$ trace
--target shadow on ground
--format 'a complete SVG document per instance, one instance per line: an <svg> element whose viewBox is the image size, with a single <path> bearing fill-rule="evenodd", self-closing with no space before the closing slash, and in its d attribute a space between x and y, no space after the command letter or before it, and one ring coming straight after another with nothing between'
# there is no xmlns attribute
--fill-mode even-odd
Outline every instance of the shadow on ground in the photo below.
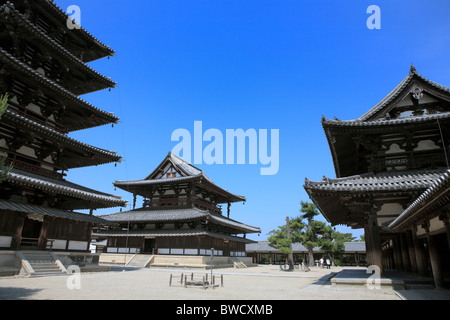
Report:
<svg viewBox="0 0 450 320"><path fill-rule="evenodd" d="M33 295L38 292L42 290L40 289L30 289L22 288L4 287L0 287L0 300L18 300L27 299L28 297Z"/></svg>
<svg viewBox="0 0 450 320"><path fill-rule="evenodd" d="M315 281L316 282L311 283L311 285L316 285L321 286L328 285L332 286L331 285L330 279L334 277L337 273L335 272L330 272L332 273L323 276Z"/></svg>

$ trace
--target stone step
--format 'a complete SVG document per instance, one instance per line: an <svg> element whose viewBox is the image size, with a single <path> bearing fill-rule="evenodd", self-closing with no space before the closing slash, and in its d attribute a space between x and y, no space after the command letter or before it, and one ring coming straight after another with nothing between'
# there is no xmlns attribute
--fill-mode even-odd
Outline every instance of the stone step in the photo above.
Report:
<svg viewBox="0 0 450 320"><path fill-rule="evenodd" d="M62 275L67 274L60 269L52 255L48 252L30 251L22 251L23 256L27 262L28 262L35 272L31 276L35 277L40 276L45 276Z"/></svg>

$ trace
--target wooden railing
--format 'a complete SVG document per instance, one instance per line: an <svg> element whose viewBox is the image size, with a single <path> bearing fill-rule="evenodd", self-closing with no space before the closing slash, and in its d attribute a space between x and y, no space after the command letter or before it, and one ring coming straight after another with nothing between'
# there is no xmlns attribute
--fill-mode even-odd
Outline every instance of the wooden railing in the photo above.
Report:
<svg viewBox="0 0 450 320"><path fill-rule="evenodd" d="M9 104L13 107L11 110L16 113L22 116L40 124L50 128L59 132L65 134L67 133L67 129L62 125L61 124L49 119L48 117L41 116L37 114L34 112L22 107L18 104L13 102L9 102Z"/></svg>
<svg viewBox="0 0 450 320"><path fill-rule="evenodd" d="M199 198L192 200L192 197L188 196L189 197L170 197L156 198L149 200L144 200L144 207L184 207L193 205L199 209L208 210L211 212L218 214L222 214L221 208L210 202Z"/></svg>
<svg viewBox="0 0 450 320"><path fill-rule="evenodd" d="M36 159L30 158L24 155L9 151L1 147L0 150L8 154L8 158L4 161L6 166L12 165L14 169L17 169L57 180L62 180L65 175L64 173L60 173L56 171L52 171L41 167L42 162ZM63 170L60 168L56 167L57 170ZM28 160L29 158L29 162L23 160ZM21 160L17 159L20 158Z"/></svg>
<svg viewBox="0 0 450 320"><path fill-rule="evenodd" d="M389 155L374 157L368 157L369 165L369 171L378 172L382 172L386 171L389 167L392 171L396 171L396 167L399 168L404 168L410 170L415 170L425 168L432 169L441 167L446 165L446 161L444 153L426 154L400 155Z"/></svg>

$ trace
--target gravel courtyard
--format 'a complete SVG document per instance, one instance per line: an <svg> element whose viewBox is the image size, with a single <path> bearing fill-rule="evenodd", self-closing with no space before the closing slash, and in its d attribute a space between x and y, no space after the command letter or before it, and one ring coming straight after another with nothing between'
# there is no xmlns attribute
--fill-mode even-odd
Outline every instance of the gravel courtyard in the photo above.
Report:
<svg viewBox="0 0 450 320"><path fill-rule="evenodd" d="M328 279L342 269L338 268L327 269L315 268L308 272L283 272L276 266L263 265L256 267L241 269L216 269L212 271L216 278L216 283L220 283L220 275L223 274L224 283L223 287L209 288L205 290L196 287L184 288L177 282L182 272L190 275L193 271L196 279L211 271L200 270L172 269L124 269L116 268L112 272L82 273L77 283L73 277L68 276L58 276L27 278L10 277L0 279L0 300L20 299L47 300L152 300L301 300L305 299L312 300L324 299L333 300L400 300L401 296L396 291L389 289L369 289L364 286L339 287L331 286ZM172 286L169 285L170 274L176 275L172 282Z"/></svg>

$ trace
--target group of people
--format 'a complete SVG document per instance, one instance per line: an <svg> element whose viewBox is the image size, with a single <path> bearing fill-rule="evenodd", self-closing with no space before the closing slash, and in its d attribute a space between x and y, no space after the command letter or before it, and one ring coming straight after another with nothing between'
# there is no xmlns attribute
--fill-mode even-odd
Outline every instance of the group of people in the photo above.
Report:
<svg viewBox="0 0 450 320"><path fill-rule="evenodd" d="M328 258L324 261L323 257L322 257L319 262L320 262L320 267L323 267L321 268L326 267L328 269L330 269L331 265L331 263L329 259ZM325 261L325 265L324 263Z"/></svg>

